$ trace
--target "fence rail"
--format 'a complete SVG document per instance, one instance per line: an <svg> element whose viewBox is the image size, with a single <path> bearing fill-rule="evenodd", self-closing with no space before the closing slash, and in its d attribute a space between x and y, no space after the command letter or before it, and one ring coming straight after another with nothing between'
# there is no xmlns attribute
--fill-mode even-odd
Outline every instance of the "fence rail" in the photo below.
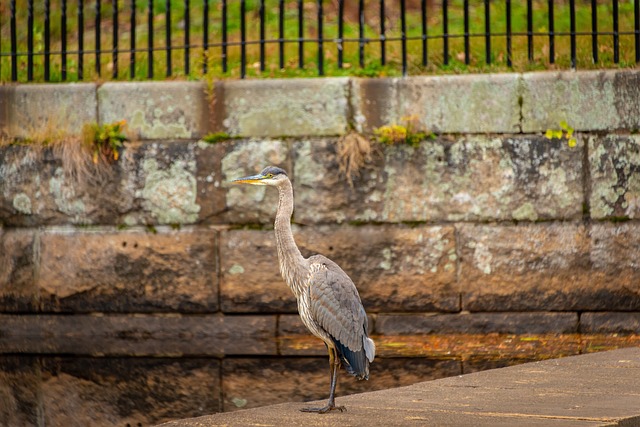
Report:
<svg viewBox="0 0 640 427"><path fill-rule="evenodd" d="M0 5L0 81L57 81L97 79L149 79L182 76L197 78L207 74L246 77L251 75L402 74L417 74L440 70L480 70L630 66L640 63L640 0L520 0L421 0L371 1L199 0L115 0L86 2L82 0L5 0Z"/></svg>

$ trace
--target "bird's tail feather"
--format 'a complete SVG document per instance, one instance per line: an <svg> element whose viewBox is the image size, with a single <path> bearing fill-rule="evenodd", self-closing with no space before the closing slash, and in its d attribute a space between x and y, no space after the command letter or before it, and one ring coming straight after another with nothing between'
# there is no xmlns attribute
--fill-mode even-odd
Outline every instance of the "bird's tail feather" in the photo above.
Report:
<svg viewBox="0 0 640 427"><path fill-rule="evenodd" d="M338 356L340 359L347 372L355 377L359 380L365 379L368 380L369 376L369 365L370 363L366 356L364 349L354 352L337 340L335 340L336 347L338 352Z"/></svg>

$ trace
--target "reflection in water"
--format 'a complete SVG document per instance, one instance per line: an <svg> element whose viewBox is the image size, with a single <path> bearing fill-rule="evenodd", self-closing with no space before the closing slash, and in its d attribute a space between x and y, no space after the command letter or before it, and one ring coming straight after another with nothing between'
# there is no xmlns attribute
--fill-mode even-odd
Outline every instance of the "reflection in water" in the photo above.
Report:
<svg viewBox="0 0 640 427"><path fill-rule="evenodd" d="M17 426L147 426L172 419L198 416L221 411L228 411L290 401L306 401L326 398L328 362L325 357L231 357L222 359L190 357L176 358L157 358L12 356L0 356L0 425L10 427ZM368 382L359 382L345 376L338 386L338 396L411 384L420 381L461 374L461 362L454 360L438 360L422 358L377 359Z"/></svg>
<svg viewBox="0 0 640 427"><path fill-rule="evenodd" d="M277 346L280 356L187 356L96 357L64 355L26 355L8 354L0 355L0 427L59 426L148 426L170 420L291 401L326 400L328 363L321 344L303 336L289 339L283 336ZM338 386L338 397L348 394L408 385L413 383L535 360L640 344L640 336L580 336L573 334L524 336L489 334L472 335L376 337L381 356L372 364L370 381L357 381L347 376L341 376Z"/></svg>

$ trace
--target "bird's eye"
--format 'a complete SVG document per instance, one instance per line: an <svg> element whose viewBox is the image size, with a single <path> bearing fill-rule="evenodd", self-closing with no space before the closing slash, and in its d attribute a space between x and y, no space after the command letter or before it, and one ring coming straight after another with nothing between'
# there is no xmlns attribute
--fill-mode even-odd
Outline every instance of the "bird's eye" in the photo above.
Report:
<svg viewBox="0 0 640 427"><path fill-rule="evenodd" d="M273 174L269 173L267 175L266 173L266 178L273 178Z"/></svg>

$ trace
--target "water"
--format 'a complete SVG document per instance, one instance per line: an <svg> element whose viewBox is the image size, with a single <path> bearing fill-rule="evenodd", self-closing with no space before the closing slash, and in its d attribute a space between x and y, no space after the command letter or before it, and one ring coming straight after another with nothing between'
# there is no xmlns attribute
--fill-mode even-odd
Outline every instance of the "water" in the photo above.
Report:
<svg viewBox="0 0 640 427"><path fill-rule="evenodd" d="M207 344L186 341L181 351L174 341L168 347L176 354L146 355L135 357L96 354L80 356L72 354L72 347L66 344L67 354L0 354L0 426L12 427L33 426L97 426L144 427L171 420L292 401L300 402L327 398L329 389L329 367L323 344L309 336L294 337L281 337L274 345L276 353L261 355L198 355ZM489 334L485 335L442 335L375 337L379 356L372 365L369 381L358 381L341 371L337 392L338 398L343 395L407 385L418 382L535 360L640 344L640 336L634 335L624 337L569 335L525 336ZM37 343L24 341L24 348L37 349ZM96 342L94 346L102 351L109 350L106 344ZM5 339L1 348L11 347ZM584 345L597 345L590 350ZM136 349L126 348L135 355Z"/></svg>

